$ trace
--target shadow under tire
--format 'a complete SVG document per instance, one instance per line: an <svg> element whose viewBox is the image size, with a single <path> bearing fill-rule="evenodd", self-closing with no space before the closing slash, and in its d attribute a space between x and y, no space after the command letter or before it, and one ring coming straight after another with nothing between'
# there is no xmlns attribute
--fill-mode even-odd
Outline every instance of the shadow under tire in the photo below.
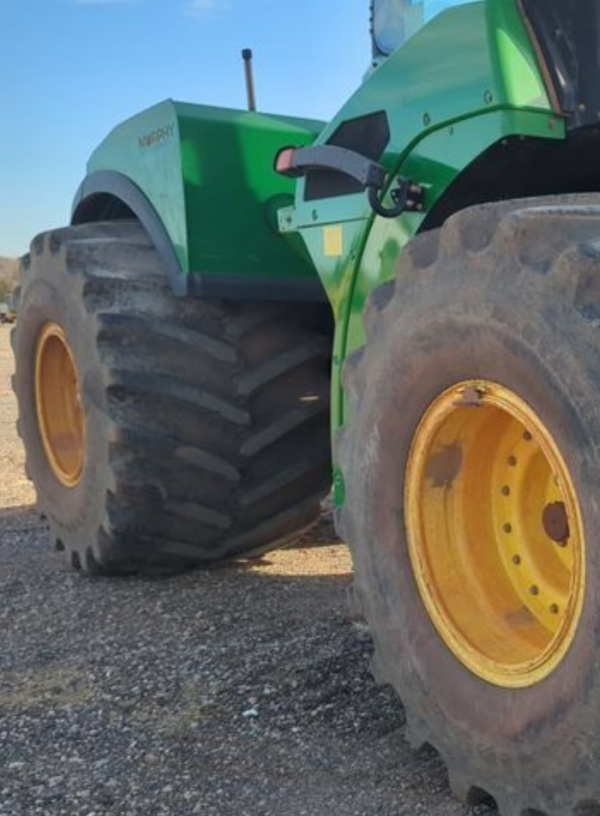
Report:
<svg viewBox="0 0 600 816"><path fill-rule="evenodd" d="M600 196L564 196L488 205L456 214L441 229L416 237L402 253L395 280L374 292L366 313L367 345L348 359L343 377L352 417L335 442L347 493L337 526L353 555L356 591L374 639L377 677L397 688L406 709L408 738L415 747L431 743L446 761L452 790L470 803L493 797L503 816L600 814L600 652L595 634L600 630L600 503L597 496L600 483Z"/></svg>
<svg viewBox="0 0 600 816"><path fill-rule="evenodd" d="M18 429L25 445L27 474L36 487L39 511L47 518L53 539L75 567L98 573L172 572L261 552L291 541L318 518L321 500L330 487L329 421L328 414L330 340L322 332L318 306L303 304L228 303L174 298L150 241L137 222L107 222L60 229L38 236L24 260L18 294L19 319L11 337L17 365L13 383L19 406Z"/></svg>

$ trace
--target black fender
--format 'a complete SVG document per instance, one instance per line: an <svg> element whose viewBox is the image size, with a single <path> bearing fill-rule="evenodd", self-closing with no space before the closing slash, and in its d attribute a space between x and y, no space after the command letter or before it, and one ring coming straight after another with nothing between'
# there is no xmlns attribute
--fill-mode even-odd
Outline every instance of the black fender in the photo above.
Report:
<svg viewBox="0 0 600 816"><path fill-rule="evenodd" d="M154 244L174 294L179 297L189 295L190 276L183 272L169 236L158 214L149 199L139 187L126 176L118 172L105 170L94 172L85 178L77 190L72 207L71 224L74 225L103 220L120 220L134 217L140 222Z"/></svg>

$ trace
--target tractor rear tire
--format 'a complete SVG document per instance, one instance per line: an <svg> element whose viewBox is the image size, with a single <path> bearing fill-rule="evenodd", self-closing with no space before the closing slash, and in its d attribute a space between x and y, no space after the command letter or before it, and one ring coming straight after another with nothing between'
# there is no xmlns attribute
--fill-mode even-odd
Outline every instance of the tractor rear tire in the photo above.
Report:
<svg viewBox="0 0 600 816"><path fill-rule="evenodd" d="M600 511L600 196L567 196L482 206L453 215L441 229L417 237L404 249L394 281L373 292L365 317L368 343L347 361L344 382L352 417L336 442L347 495L337 524L354 557L356 592L375 641L374 668L379 679L394 686L404 702L410 743L434 745L446 763L453 791L472 804L492 796L503 816L561 816L600 813Z"/></svg>
<svg viewBox="0 0 600 816"><path fill-rule="evenodd" d="M330 483L328 395L330 341L320 330L318 308L313 305L206 302L199 299L173 297L149 238L135 221L74 226L38 236L24 262L19 292L19 319L11 337L17 365L13 383L19 406L18 429L25 445L27 474L36 487L39 511L47 518L53 539L74 567L96 573L173 572L261 552L293 540L315 521Z"/></svg>

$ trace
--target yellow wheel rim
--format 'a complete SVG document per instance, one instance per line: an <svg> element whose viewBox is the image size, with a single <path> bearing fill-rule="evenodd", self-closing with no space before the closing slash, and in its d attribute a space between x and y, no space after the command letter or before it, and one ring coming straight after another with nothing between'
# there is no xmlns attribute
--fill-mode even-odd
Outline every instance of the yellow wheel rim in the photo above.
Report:
<svg viewBox="0 0 600 816"><path fill-rule="evenodd" d="M78 485L83 468L85 444L84 417L80 399L79 384L76 365L64 332L56 323L49 323L44 326L37 342L35 360L35 402L39 429L46 457L53 473L60 483L69 488Z"/></svg>
<svg viewBox="0 0 600 816"><path fill-rule="evenodd" d="M490 381L465 381L443 392L428 408L415 433L408 460L405 487L405 518L410 560L423 602L435 627L450 650L473 674L500 687L526 687L545 679L556 668L572 643L582 610L585 585L583 528L574 485L551 433L531 407L510 390Z"/></svg>

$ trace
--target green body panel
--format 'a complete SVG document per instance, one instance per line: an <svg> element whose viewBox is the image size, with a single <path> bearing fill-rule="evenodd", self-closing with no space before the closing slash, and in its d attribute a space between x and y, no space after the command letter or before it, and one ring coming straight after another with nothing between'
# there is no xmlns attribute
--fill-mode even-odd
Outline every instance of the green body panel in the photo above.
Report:
<svg viewBox="0 0 600 816"><path fill-rule="evenodd" d="M388 220L372 214L365 192L316 201L304 201L304 182L299 182L294 206L280 213L280 230L300 232L325 287L335 315L336 328L332 384L332 424L334 433L344 422L344 404L340 370L346 356L365 342L362 317L369 292L393 277L399 253L409 239L415 235L428 212L462 172L489 147L507 137L519 135L563 140L565 133L564 121L553 112L532 44L514 0L487 0L444 11L373 71L315 142L324 144L342 122L382 110L387 113L392 138L381 161L394 176L401 175L418 181L426 189L426 211Z"/></svg>
<svg viewBox="0 0 600 816"><path fill-rule="evenodd" d="M92 155L88 164L88 174L108 170L122 174L139 187L156 211L170 238L183 272L301 279L315 276L315 270L297 236L281 236L277 228L277 209L293 200L294 182L274 173L273 160L278 148L286 144L309 144L322 128L322 123L288 117L165 101L137 115L115 128Z"/></svg>

